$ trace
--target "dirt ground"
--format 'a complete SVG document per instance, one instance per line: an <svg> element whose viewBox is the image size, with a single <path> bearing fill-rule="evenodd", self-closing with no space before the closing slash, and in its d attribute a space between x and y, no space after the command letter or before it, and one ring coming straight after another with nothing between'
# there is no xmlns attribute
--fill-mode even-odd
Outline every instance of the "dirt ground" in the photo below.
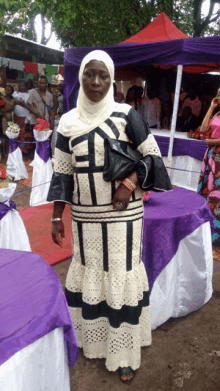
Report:
<svg viewBox="0 0 220 391"><path fill-rule="evenodd" d="M171 319L161 326L152 332L152 343L151 347L142 349L142 363L140 368L137 372L135 378L130 386L124 384L120 381L117 373L109 372L106 370L104 360L89 360L84 357L82 351L80 351L80 356L74 368L70 368L71 380L71 391L117 391L121 390L150 391L176 391L180 390L189 391L220 391L220 258L219 262L214 260L213 295L210 301L199 310L187 316L176 319ZM70 262L70 260L66 260L53 267L59 278L63 287ZM28 206L30 192L26 191L13 197L18 209ZM18 184L16 191L28 189L26 185Z"/></svg>
<svg viewBox="0 0 220 391"><path fill-rule="evenodd" d="M213 282L214 288L213 295L210 301L199 310L187 316L176 319L172 318L152 332L152 345L148 348L142 348L142 364L130 386L124 384L120 381L117 373L106 371L104 360L95 359L93 360L86 359L80 350L80 356L74 368L70 369L71 377L71 391L119 391L123 390L148 391L175 391L179 390L190 391L220 391L220 262L214 260L214 273ZM60 263L53 267L63 286L70 261L68 260Z"/></svg>

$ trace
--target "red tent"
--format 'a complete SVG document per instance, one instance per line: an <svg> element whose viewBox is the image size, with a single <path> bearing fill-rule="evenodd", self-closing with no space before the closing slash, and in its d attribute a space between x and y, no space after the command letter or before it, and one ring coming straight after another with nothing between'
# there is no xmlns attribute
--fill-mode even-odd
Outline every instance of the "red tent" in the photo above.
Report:
<svg viewBox="0 0 220 391"><path fill-rule="evenodd" d="M177 39L183 39L190 38L175 26L175 25L164 12L163 12L158 16L144 28L139 32L126 40L120 43L142 43L155 42L172 40Z"/></svg>

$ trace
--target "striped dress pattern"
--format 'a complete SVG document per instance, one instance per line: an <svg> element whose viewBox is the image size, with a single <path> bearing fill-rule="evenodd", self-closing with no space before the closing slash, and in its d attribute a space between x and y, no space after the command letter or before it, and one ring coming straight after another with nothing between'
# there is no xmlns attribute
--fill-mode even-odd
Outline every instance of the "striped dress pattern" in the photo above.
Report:
<svg viewBox="0 0 220 391"><path fill-rule="evenodd" d="M143 209L142 192L139 186L133 192L127 209L122 211L113 210L112 201L115 190L120 185L121 181L107 182L103 181L104 151L104 139L108 138L126 141L132 141L143 156L143 162L139 174L142 190L168 190L170 185L159 149L147 125L139 114L129 106L125 104L118 104L111 116L98 127L85 134L77 136L65 137L65 130L71 121L71 112L62 116L58 129L58 136L55 152L55 161L53 177L48 197L49 201L64 201L71 204L73 242L73 257L66 279L65 292L69 308L77 336L79 346L83 348L84 355L88 358L106 358L106 366L109 371L115 371L119 366L124 367L130 366L134 371L140 366L141 358L141 347L151 345L151 331L148 281L142 258ZM161 184L162 189L157 188ZM164 176L166 182L164 186Z"/></svg>

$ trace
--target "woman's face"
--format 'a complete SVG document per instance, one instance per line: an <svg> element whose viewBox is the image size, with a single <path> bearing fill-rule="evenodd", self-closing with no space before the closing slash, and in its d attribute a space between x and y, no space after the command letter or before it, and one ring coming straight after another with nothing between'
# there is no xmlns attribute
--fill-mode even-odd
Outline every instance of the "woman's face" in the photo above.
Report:
<svg viewBox="0 0 220 391"><path fill-rule="evenodd" d="M6 86L5 91L5 95L7 96L11 96L12 94L12 90L10 86Z"/></svg>
<svg viewBox="0 0 220 391"><path fill-rule="evenodd" d="M82 86L84 90L85 94L90 101L95 102L100 102L106 95L110 87L111 83L110 75L108 70L106 66L102 61L92 60L85 66L84 71L82 77Z"/></svg>
<svg viewBox="0 0 220 391"><path fill-rule="evenodd" d="M20 93L21 92L25 92L25 88L26 90L25 85L24 83L20 83L19 86Z"/></svg>

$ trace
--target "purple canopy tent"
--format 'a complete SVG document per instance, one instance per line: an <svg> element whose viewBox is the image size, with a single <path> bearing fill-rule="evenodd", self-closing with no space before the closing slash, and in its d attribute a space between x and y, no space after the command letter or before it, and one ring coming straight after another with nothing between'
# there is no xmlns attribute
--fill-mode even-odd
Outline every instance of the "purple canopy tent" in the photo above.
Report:
<svg viewBox="0 0 220 391"><path fill-rule="evenodd" d="M207 37L203 38L192 38L152 43L140 44L124 44L93 48L91 47L71 48L65 50L64 61L65 71L64 90L65 88L64 99L65 112L73 108L74 93L79 89L78 78L78 73L81 61L86 54L95 49L105 50L112 58L116 67L129 66L145 67L149 65L184 65L213 64L213 69L215 69L217 64L220 62L220 37ZM199 73L199 67L197 67Z"/></svg>
<svg viewBox="0 0 220 391"><path fill-rule="evenodd" d="M84 56L91 51L95 49L105 50L112 58L116 67L145 67L151 65L177 65L177 77L174 104L174 109L172 119L170 137L170 143L168 155L168 164L171 168L171 162L174 134L175 130L182 74L185 65L195 66L195 71L199 73L203 71L198 65L205 64L210 64L210 70L218 68L220 60L220 37L203 37L201 38L191 38L143 44L124 44L93 48L89 47L74 48L66 49L64 57L65 76L64 81L64 108L65 112L73 108L74 96L79 87L78 76L79 67Z"/></svg>

